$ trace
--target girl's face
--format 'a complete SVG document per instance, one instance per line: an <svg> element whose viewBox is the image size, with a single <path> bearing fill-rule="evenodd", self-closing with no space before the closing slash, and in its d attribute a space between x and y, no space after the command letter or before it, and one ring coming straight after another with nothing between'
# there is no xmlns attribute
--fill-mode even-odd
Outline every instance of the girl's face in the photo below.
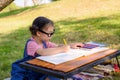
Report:
<svg viewBox="0 0 120 80"><path fill-rule="evenodd" d="M54 28L52 25L50 25L46 26L43 30L38 31L40 32L40 38L43 42L44 41L48 42L51 38L54 33L55 29Z"/></svg>

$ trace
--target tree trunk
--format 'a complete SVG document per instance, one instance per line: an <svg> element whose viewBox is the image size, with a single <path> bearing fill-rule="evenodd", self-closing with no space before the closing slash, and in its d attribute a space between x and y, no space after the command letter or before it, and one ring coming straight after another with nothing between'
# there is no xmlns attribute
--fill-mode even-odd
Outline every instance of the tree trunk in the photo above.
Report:
<svg viewBox="0 0 120 80"><path fill-rule="evenodd" d="M24 0L24 7L28 6L27 5L28 0Z"/></svg>
<svg viewBox="0 0 120 80"><path fill-rule="evenodd" d="M0 0L0 12L2 10L7 6L15 0Z"/></svg>
<svg viewBox="0 0 120 80"><path fill-rule="evenodd" d="M32 0L33 4L35 5L39 5L40 0Z"/></svg>

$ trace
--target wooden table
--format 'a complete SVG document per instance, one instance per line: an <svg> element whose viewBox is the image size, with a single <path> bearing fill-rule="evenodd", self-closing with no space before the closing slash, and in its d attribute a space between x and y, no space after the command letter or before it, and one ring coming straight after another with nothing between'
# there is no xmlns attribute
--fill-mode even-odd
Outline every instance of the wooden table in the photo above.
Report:
<svg viewBox="0 0 120 80"><path fill-rule="evenodd" d="M103 62L107 59L112 59L110 58L116 57L116 59L119 54L120 56L120 51L115 49L109 49L107 50L93 54L88 56L82 57L66 62L56 65L37 59L33 59L25 62L20 63L20 66L24 68L28 69L41 73L51 75L56 77L65 79L67 80L67 78L68 78L75 74L90 68Z"/></svg>

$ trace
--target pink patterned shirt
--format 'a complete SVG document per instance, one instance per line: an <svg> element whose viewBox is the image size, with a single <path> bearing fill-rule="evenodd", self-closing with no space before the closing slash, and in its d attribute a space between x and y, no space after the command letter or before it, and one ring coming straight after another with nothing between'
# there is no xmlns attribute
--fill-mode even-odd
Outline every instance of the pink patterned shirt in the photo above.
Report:
<svg viewBox="0 0 120 80"><path fill-rule="evenodd" d="M43 49L43 46L42 48L39 44L38 45L36 41L35 43L35 41L31 36L31 41L28 42L27 47L27 51L28 55L33 56L35 56L37 49ZM47 42L49 43L46 43L47 48L52 48L56 46L57 45L51 42Z"/></svg>

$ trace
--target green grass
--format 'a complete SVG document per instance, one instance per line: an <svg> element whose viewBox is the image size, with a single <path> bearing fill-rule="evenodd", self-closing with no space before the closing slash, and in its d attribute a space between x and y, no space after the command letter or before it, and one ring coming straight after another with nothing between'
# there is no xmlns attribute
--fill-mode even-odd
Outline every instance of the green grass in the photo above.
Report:
<svg viewBox="0 0 120 80"><path fill-rule="evenodd" d="M0 80L4 80L3 79L10 76L11 64L12 62L16 60L21 58L23 54L22 55L25 42L25 38L26 40L28 38L26 34L28 34L27 29L25 30L26 29L21 29L19 30L18 30L14 32L4 36L1 36L0 39L1 37L3 41L0 42L1 46L0 44L0 54L1 52L0 61L1 61L0 64L0 71L1 69L0 73L1 75ZM23 36L25 37L22 37Z"/></svg>
<svg viewBox="0 0 120 80"><path fill-rule="evenodd" d="M120 22L120 17L119 12L118 14L112 15L105 17L89 18L81 20L78 20L77 18L77 20L73 18L69 18L61 21L58 21L57 24L59 24L57 28L59 32L58 31L58 36L57 33L54 35L56 35L55 39L57 39L57 37L59 37L60 33L62 37L66 37L68 41L72 42L77 41L83 42L86 41L95 41L102 42L108 44L112 45L110 46L116 48L118 48L119 50L120 46L119 43L118 45L120 39L119 35L120 37L119 29L120 31L119 27L120 28L119 24L120 26L119 20ZM60 42L59 40L56 41ZM111 22L114 21L114 23ZM115 42L112 41L117 41ZM76 35L78 36L75 36Z"/></svg>
<svg viewBox="0 0 120 80"><path fill-rule="evenodd" d="M28 38L30 37L30 33L28 29L32 22L35 17L40 16L45 16L51 19L55 22L56 30L55 34L52 39L52 41L59 44L59 43L63 43L62 39L65 38L67 39L68 43L74 42L78 42L95 41L105 43L110 45L110 47L120 49L120 8L119 10L120 4L119 6L120 1L118 0L112 1L114 0L94 0L89 2L89 0L60 0L50 4L42 5L34 7L31 7L14 10L13 12L9 12L1 13L0 16L0 80L2 80L5 78L10 77L11 63L18 59L22 58L25 43ZM119 80L119 78L115 77L115 80ZM104 7L100 6L101 4L105 6Z"/></svg>

